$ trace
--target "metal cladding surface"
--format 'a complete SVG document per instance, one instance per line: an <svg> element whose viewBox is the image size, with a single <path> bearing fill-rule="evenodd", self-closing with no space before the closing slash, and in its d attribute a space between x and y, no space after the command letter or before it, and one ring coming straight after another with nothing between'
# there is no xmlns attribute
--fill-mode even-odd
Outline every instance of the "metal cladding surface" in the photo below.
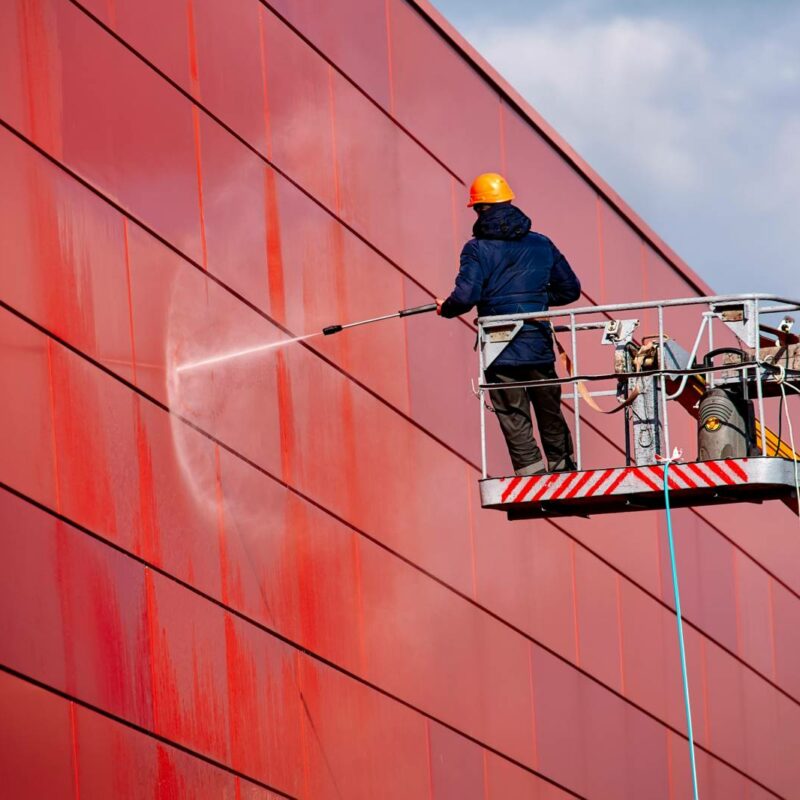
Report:
<svg viewBox="0 0 800 800"><path fill-rule="evenodd" d="M566 798L683 798L689 794L689 775L674 616L661 512L509 523L502 513L480 510L478 409L469 382L475 371L472 326L427 315L283 345L325 326L428 303L449 290L472 218L465 206L468 183L481 171L503 172L537 228L554 238L582 278L586 303L686 296L704 289L680 261L493 76L483 69L424 2L354 0L7 0L0 5L0 243L0 372L3 387L0 420L0 785L8 798ZM800 798L800 539L789 509L775 503L675 511L702 798ZM608 419L588 419L584 436L589 469L620 464L619 431ZM489 462L504 468L501 442L494 436ZM689 416L672 438L694 441Z"/></svg>

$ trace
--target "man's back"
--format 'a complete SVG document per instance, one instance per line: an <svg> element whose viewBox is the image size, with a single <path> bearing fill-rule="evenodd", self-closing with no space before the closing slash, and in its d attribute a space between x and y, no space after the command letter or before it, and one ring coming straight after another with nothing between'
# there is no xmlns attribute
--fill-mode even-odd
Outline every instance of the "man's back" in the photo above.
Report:
<svg viewBox="0 0 800 800"><path fill-rule="evenodd" d="M474 238L468 241L461 252L461 264L454 291L442 307L442 315L448 317L459 316L477 305L479 316L539 311L576 300L580 294L580 284L564 257L546 236L531 231L531 220L521 211L508 203L490 206L482 211L473 228ZM539 323L529 323L499 357L497 364L547 364L554 360L550 327Z"/></svg>

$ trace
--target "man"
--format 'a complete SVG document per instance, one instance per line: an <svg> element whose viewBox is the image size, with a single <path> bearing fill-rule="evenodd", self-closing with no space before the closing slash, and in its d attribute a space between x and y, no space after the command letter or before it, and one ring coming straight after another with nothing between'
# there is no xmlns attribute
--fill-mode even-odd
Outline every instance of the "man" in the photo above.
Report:
<svg viewBox="0 0 800 800"><path fill-rule="evenodd" d="M479 316L545 311L550 307L571 303L580 296L580 283L564 257L546 236L531 231L531 220L511 203L515 196L505 179L496 173L485 173L476 178L471 187L469 204L479 216L473 227L473 236L463 248L454 290L446 300L437 299L437 313L448 318L459 316L477 305ZM524 476L574 469L571 435L561 410L561 389L556 385L527 389L513 387L491 391L493 406L505 438L515 473ZM528 322L486 371L487 380L494 384L555 378L552 332L548 322ZM530 405L534 409L547 464L534 438Z"/></svg>

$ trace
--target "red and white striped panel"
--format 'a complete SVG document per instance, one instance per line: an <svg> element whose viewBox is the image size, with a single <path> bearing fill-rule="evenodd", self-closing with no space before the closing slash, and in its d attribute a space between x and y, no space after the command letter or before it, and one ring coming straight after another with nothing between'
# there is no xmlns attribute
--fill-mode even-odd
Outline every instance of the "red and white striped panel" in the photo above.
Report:
<svg viewBox="0 0 800 800"><path fill-rule="evenodd" d="M539 476L503 478L491 482L498 484L491 493L493 497L488 499L490 504L508 504L562 500L663 490L664 466L653 465L640 467L636 466L613 469L548 474ZM722 461L692 462L670 465L668 481L671 490L691 489L737 485L749 482L749 476L741 466L747 459L735 460L730 459Z"/></svg>

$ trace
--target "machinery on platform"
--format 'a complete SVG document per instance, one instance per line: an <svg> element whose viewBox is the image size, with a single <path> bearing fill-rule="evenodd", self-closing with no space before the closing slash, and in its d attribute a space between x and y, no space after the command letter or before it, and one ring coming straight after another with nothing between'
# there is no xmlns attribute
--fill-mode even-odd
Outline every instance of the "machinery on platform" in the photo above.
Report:
<svg viewBox="0 0 800 800"><path fill-rule="evenodd" d="M674 300L599 306L478 318L482 460L481 501L484 508L503 510L513 519L655 509L664 507L664 461L671 460L668 481L671 506L690 506L782 499L797 510L798 484L797 453L765 425L765 398L780 396L782 410L786 405L786 388L800 392L800 339L791 333L792 319L785 315L800 308L799 301L761 294L683 298ZM486 396L501 385L486 382L486 370L525 324L551 324L555 336L567 334L571 355L556 341L568 376L562 378L516 383L523 388L566 383L574 388L565 398L573 402L577 470L525 477L490 477L487 473L486 440ZM585 470L582 449L583 404L601 412L595 398L614 396L618 405L602 413L622 412L625 464ZM677 462L671 451L669 414L674 401L697 419L696 452ZM580 374L579 338L600 333L600 345L613 349L612 371ZM687 351L667 333L664 314L681 310L685 314L698 311L699 326L692 350ZM657 318L657 335L635 339L643 316ZM713 336L721 327L729 343L715 349ZM770 315L784 315L776 328L763 323ZM603 382L616 384L609 390L586 388ZM701 359L698 354L704 338L708 348ZM638 312L636 317L619 318L632 312Z"/></svg>

